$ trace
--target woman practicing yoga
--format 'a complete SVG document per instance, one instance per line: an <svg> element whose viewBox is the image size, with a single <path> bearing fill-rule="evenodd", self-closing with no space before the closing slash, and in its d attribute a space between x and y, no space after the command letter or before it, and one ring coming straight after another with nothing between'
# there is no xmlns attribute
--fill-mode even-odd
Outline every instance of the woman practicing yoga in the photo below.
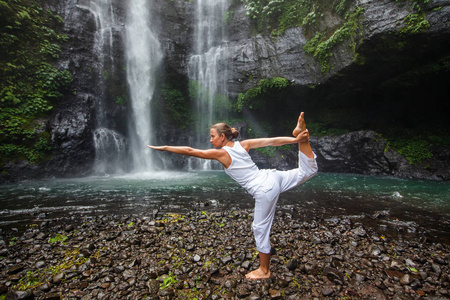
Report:
<svg viewBox="0 0 450 300"><path fill-rule="evenodd" d="M313 177L318 171L315 156L309 144L309 135L302 112L299 117L297 125L292 133L294 137L280 137L249 139L241 141L232 141L240 135L237 130L224 123L219 123L212 126L210 130L210 141L215 149L202 150L184 146L147 146L151 149L207 159L213 159L219 161L224 167L227 174L244 188L254 197L255 201L254 217L252 227L260 260L260 267L245 276L250 279L262 279L270 277L270 231L274 217L279 194L300 184ZM295 169L286 171L270 170L260 170L252 160L248 152L251 149L269 146L279 146L298 143L299 151L299 167Z"/></svg>

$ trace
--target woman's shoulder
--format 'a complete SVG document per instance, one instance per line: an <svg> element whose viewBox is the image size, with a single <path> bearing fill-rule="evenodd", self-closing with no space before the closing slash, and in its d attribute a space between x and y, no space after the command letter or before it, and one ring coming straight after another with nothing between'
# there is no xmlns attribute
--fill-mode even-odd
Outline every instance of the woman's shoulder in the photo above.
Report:
<svg viewBox="0 0 450 300"><path fill-rule="evenodd" d="M248 140L244 140L240 141L236 141L235 144L237 148L245 150L247 153L249 150L249 145L247 141Z"/></svg>

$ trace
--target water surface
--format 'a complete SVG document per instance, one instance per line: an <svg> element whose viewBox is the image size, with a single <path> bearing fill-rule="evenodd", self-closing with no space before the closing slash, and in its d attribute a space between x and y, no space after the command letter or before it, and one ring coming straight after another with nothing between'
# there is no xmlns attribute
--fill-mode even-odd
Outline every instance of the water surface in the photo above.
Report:
<svg viewBox="0 0 450 300"><path fill-rule="evenodd" d="M232 209L252 209L254 200L222 171L203 171L201 172L159 172L112 177L91 177L72 179L59 179L23 182L18 184L0 185L0 227L18 227L44 220L66 216L107 215L115 214L122 215L138 214L152 216L157 212L161 214L167 212L185 213L195 210L202 211ZM293 215L307 219L314 217L329 218L346 216L369 220L376 226L392 226L410 231L420 226L427 228L427 234L446 239L450 236L450 183L424 180L408 180L395 178L339 174L319 173L316 177L296 188L283 194L279 201L279 210L286 211Z"/></svg>

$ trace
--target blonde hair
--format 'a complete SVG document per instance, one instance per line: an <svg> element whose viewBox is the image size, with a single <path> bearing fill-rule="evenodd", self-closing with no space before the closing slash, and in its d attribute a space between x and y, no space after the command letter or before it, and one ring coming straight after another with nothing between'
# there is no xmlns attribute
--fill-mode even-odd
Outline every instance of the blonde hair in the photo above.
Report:
<svg viewBox="0 0 450 300"><path fill-rule="evenodd" d="M230 140L237 138L239 135L239 131L235 128L231 128L228 124L224 123L217 123L211 126L211 128L213 128L217 131L219 135L224 134L227 139Z"/></svg>

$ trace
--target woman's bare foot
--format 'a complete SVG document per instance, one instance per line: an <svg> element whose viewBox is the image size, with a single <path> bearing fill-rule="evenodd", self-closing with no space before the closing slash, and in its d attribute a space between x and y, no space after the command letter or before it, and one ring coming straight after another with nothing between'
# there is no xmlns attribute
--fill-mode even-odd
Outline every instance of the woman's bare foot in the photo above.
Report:
<svg viewBox="0 0 450 300"><path fill-rule="evenodd" d="M246 273L246 278L249 279L266 279L270 278L270 271L269 271L266 273L259 268L255 270L247 274Z"/></svg>
<svg viewBox="0 0 450 300"><path fill-rule="evenodd" d="M296 137L302 132L306 129L306 125L304 119L304 112L301 112L300 116L299 116L297 125L295 129L293 130L292 135Z"/></svg>

